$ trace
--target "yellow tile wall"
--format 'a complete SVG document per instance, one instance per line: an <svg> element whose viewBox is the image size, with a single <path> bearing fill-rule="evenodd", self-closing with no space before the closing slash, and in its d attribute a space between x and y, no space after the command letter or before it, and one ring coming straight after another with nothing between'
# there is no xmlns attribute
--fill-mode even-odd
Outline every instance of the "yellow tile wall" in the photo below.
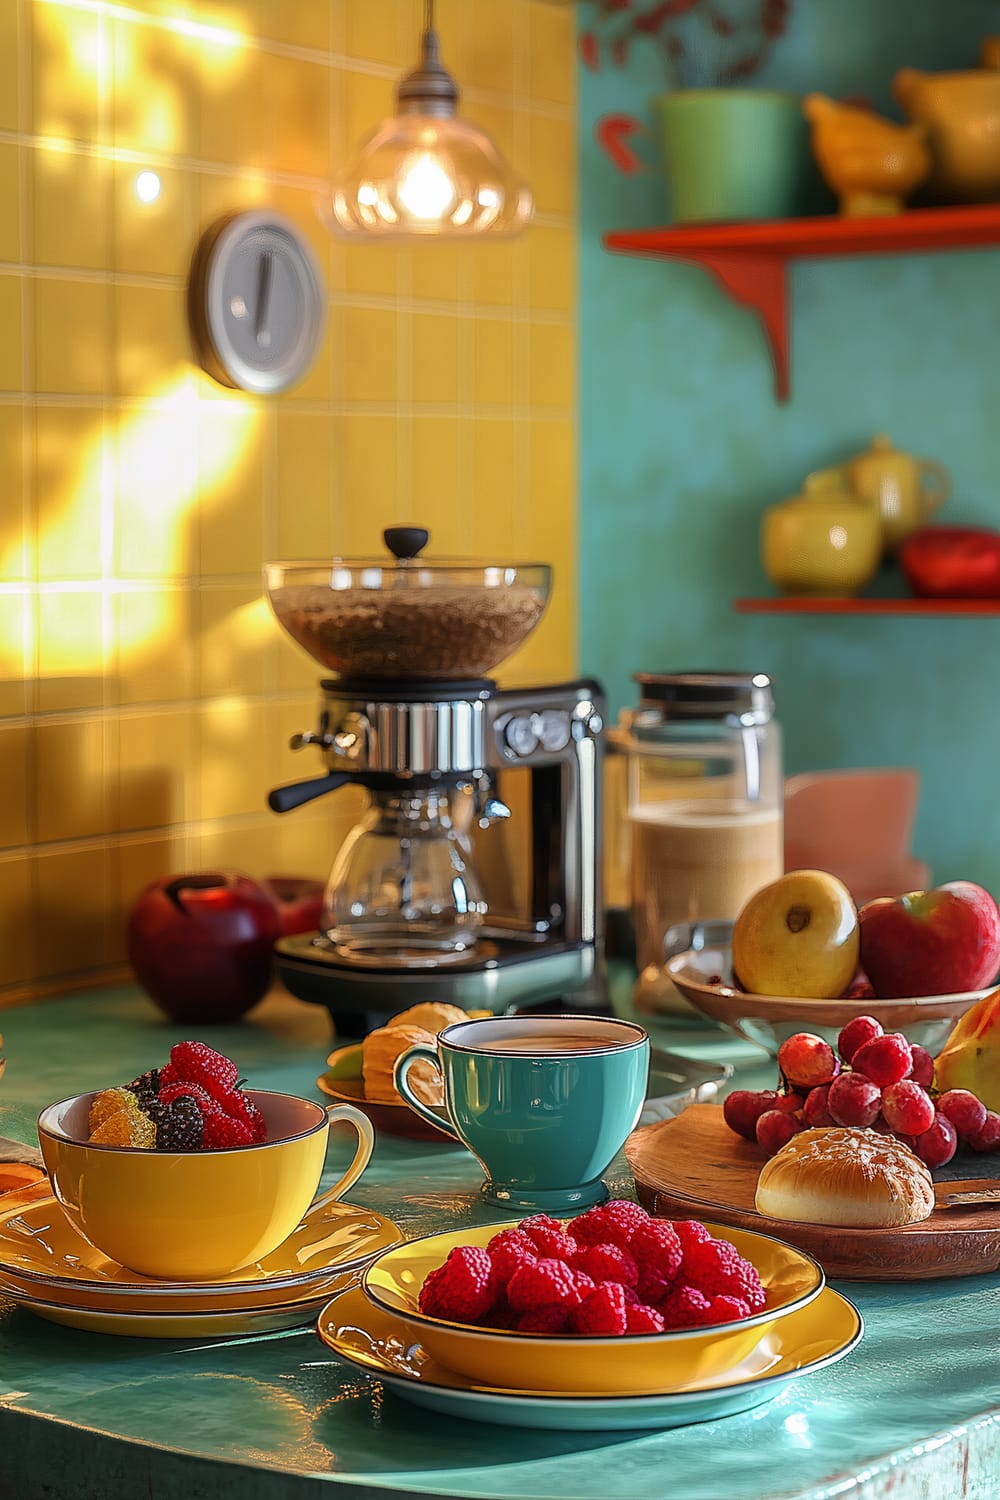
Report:
<svg viewBox="0 0 1000 1500"><path fill-rule="evenodd" d="M444 57L463 87L463 111L492 132L536 191L537 221L519 241L480 245L356 246L330 240L314 209L331 170L390 107L395 78L416 60L421 0L2 0L0 7L0 974L0 1005L124 974L124 918L137 892L156 875L224 863L261 875L283 871L325 876L357 800L329 798L279 819L265 808L270 786L321 770L287 749L289 735L314 723L317 668L279 633L260 597L264 560L372 550L384 525L411 519L430 526L438 551L554 563L556 591L541 627L500 679L543 682L575 671L575 111L572 7L539 0L437 0ZM192 362L185 307L188 264L199 234L224 211L270 205L299 223L319 254L330 298L327 339L307 380L280 399L262 400L220 388ZM134 191L140 170L159 175L160 196L145 205Z"/></svg>

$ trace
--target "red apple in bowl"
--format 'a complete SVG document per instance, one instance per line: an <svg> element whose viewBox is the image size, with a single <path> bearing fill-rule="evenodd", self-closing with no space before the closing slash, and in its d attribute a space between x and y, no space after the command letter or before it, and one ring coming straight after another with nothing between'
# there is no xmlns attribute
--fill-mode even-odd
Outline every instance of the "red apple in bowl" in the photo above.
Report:
<svg viewBox="0 0 1000 1500"><path fill-rule="evenodd" d="M967 881L954 881L923 892L873 899L860 908L860 963L878 997L887 999L961 993L986 987L994 981L1000 968L1000 911L993 896L981 886Z"/></svg>
<svg viewBox="0 0 1000 1500"><path fill-rule="evenodd" d="M324 882L308 877L275 875L266 878L262 883L264 888L276 902L280 917L283 937L318 929L323 906Z"/></svg>
<svg viewBox="0 0 1000 1500"><path fill-rule="evenodd" d="M272 984L273 946L282 931L278 905L260 883L232 869L160 878L138 895L129 915L126 935L128 956L140 984L167 1015L177 1023L222 1023L236 1020L260 1000Z"/></svg>

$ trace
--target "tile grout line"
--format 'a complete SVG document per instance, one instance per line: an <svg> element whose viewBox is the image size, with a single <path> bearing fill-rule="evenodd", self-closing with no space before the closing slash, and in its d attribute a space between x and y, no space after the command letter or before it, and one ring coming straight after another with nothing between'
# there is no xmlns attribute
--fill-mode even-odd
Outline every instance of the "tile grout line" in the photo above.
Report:
<svg viewBox="0 0 1000 1500"><path fill-rule="evenodd" d="M37 596L25 597L22 611L23 647L25 673L24 698L31 752L25 758L26 830L34 846L38 838L38 766L34 748L34 721L40 704L40 605ZM22 444L21 459L23 548L30 537L37 580L38 508L34 466L29 457L35 455L35 419L33 410L22 406ZM33 98L29 48L29 0L18 0L18 40L17 69L19 116L29 112ZM34 334L34 301L24 286L21 297L21 349L22 379L26 386L35 386ZM19 253L27 258L30 217L32 210L32 185L27 151L18 150ZM28 923L27 946L28 983L36 983L41 969L37 923L33 920ZM40 897L38 868L32 859L27 870L28 905L32 913L38 910Z"/></svg>

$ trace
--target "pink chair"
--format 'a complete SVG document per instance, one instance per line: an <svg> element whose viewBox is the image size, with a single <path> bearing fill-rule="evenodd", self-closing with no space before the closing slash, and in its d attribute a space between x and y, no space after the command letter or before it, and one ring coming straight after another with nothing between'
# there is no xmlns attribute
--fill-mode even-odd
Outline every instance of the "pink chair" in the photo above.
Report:
<svg viewBox="0 0 1000 1500"><path fill-rule="evenodd" d="M919 792L919 773L912 769L882 768L812 772L791 776L785 781L784 836L785 870L812 868L825 870L841 878L859 905L872 898L928 888L931 882L931 866L912 855L910 848Z"/></svg>

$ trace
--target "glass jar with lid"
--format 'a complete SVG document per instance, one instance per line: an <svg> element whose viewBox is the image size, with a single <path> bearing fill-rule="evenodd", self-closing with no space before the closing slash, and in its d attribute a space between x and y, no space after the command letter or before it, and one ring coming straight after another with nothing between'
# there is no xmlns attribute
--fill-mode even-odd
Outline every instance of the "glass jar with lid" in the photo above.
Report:
<svg viewBox="0 0 1000 1500"><path fill-rule="evenodd" d="M734 919L751 894L783 874L783 765L780 728L773 715L772 679L761 673L688 672L672 674L636 673L641 696L638 706L623 713L621 723L627 767L627 812L630 841L632 912L639 974L635 1003L647 1011L688 1009L664 973L664 938L674 924Z"/></svg>

